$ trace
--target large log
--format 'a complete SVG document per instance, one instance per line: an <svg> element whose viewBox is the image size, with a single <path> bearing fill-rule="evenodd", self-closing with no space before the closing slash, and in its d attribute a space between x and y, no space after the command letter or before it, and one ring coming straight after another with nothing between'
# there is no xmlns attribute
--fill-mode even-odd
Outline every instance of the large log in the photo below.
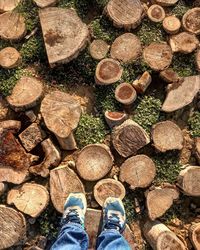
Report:
<svg viewBox="0 0 200 250"><path fill-rule="evenodd" d="M195 154L197 159L200 165L200 137L196 137L198 138L195 138Z"/></svg>
<svg viewBox="0 0 200 250"><path fill-rule="evenodd" d="M176 4L179 0L154 0L156 3L162 6L171 6Z"/></svg>
<svg viewBox="0 0 200 250"><path fill-rule="evenodd" d="M200 49L199 49L196 54L196 63L198 71L200 71Z"/></svg>
<svg viewBox="0 0 200 250"><path fill-rule="evenodd" d="M178 33L178 32L181 27L181 23L179 19L175 16L170 16L166 17L163 21L163 27L166 32L170 34L174 34Z"/></svg>
<svg viewBox="0 0 200 250"><path fill-rule="evenodd" d="M95 40L90 44L89 49L90 54L93 58L97 60L101 60L106 57L107 54L109 50L110 46L104 41L99 39L100 40Z"/></svg>
<svg viewBox="0 0 200 250"><path fill-rule="evenodd" d="M150 20L157 23L158 22L164 21L163 20L165 17L165 11L160 5L154 4L152 5L151 5L147 12L147 15Z"/></svg>
<svg viewBox="0 0 200 250"><path fill-rule="evenodd" d="M199 7L195 7L197 8L190 9L185 13L182 19L182 24L185 30L187 30L187 31L192 33L198 35L200 34L200 17L199 19L200 13L200 9Z"/></svg>
<svg viewBox="0 0 200 250"><path fill-rule="evenodd" d="M0 13L11 11L13 10L17 7L21 0L0 0Z"/></svg>
<svg viewBox="0 0 200 250"><path fill-rule="evenodd" d="M122 112L116 112L106 111L104 115L105 117L105 119L107 123L111 129L115 126L119 126L121 124L126 120L128 119L128 115L126 113Z"/></svg>
<svg viewBox="0 0 200 250"><path fill-rule="evenodd" d="M129 105L133 103L137 98L137 94L135 89L133 88L131 84L127 83L124 82L124 83L119 84L115 90L115 99L119 102L125 105Z"/></svg>
<svg viewBox="0 0 200 250"><path fill-rule="evenodd" d="M195 249L195 250L199 250L200 248L200 223L196 223L192 225L191 226L189 229L189 237Z"/></svg>
<svg viewBox="0 0 200 250"><path fill-rule="evenodd" d="M19 66L22 60L21 59L20 53L14 48L12 47L7 47L3 49L0 52L0 66L6 69L11 69Z"/></svg>
<svg viewBox="0 0 200 250"><path fill-rule="evenodd" d="M57 0L34 0L34 1L37 5L38 7L43 8L51 6L53 6L59 1Z"/></svg>

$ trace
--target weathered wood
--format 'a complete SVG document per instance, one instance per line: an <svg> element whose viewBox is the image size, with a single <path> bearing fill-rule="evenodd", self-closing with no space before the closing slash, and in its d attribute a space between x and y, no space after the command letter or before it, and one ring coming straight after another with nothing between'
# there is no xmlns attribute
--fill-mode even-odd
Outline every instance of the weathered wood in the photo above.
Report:
<svg viewBox="0 0 200 250"><path fill-rule="evenodd" d="M49 63L52 68L57 64L62 63L67 63L76 58L79 54L85 47L88 41L89 32L86 24L84 24L78 16L74 9L66 9L53 7L49 7L41 10L39 12L40 21L42 29Z"/></svg>
<svg viewBox="0 0 200 250"><path fill-rule="evenodd" d="M192 225L191 226L189 229L189 237L192 243L194 248L196 249L194 250L199 250L200 248L200 223L196 223Z"/></svg>
<svg viewBox="0 0 200 250"><path fill-rule="evenodd" d="M163 27L166 32L170 34L174 34L178 33L179 29L180 31L181 24L180 20L175 16L170 16L166 17L163 21Z"/></svg>
<svg viewBox="0 0 200 250"><path fill-rule="evenodd" d="M57 0L34 0L34 1L37 5L38 7L43 8L56 5L56 3L59 1Z"/></svg>
<svg viewBox="0 0 200 250"><path fill-rule="evenodd" d="M200 9L199 7L195 7L197 8L190 9L185 13L182 19L182 24L185 30L194 34L199 35L200 33Z"/></svg>
<svg viewBox="0 0 200 250"><path fill-rule="evenodd" d="M129 119L123 123L119 126L115 127L112 133L112 142L114 146L117 151L121 156L126 157L137 154L137 151L146 145L150 142L150 139L148 135L144 129L135 122Z"/></svg>
<svg viewBox="0 0 200 250"><path fill-rule="evenodd" d="M177 81L181 80L177 73L171 68L167 68L169 69L166 69L162 71L161 70L159 77L160 75L161 79L168 83L179 82Z"/></svg>
<svg viewBox="0 0 200 250"><path fill-rule="evenodd" d="M120 175L119 177L120 181L125 182L129 184L131 189L142 188L148 187L150 185L154 178L156 174L156 167L154 163L148 156L144 155L137 155L128 159L121 165L120 170Z"/></svg>
<svg viewBox="0 0 200 250"><path fill-rule="evenodd" d="M197 159L200 165L200 137L196 137L198 138L195 138L195 154Z"/></svg>
<svg viewBox="0 0 200 250"><path fill-rule="evenodd" d="M113 164L113 157L110 151L109 147L104 144L92 144L83 148L79 154L77 158L76 165L77 170L80 176L84 179L90 181L95 181L100 179L104 177L110 171Z"/></svg>
<svg viewBox="0 0 200 250"><path fill-rule="evenodd" d="M67 150L73 150L77 149L77 146L75 138L73 134L73 132L71 132L67 138L62 138L58 136L56 136L57 139L62 149Z"/></svg>
<svg viewBox="0 0 200 250"><path fill-rule="evenodd" d="M200 71L200 49L199 49L196 54L196 63L198 71Z"/></svg>
<svg viewBox="0 0 200 250"><path fill-rule="evenodd" d="M7 47L3 49L0 52L0 66L6 69L11 69L19 66L20 65L22 60L21 59L20 53L14 48L12 47Z"/></svg>
<svg viewBox="0 0 200 250"><path fill-rule="evenodd" d="M112 127L117 126L121 124L126 120L128 119L128 115L126 113L122 112L116 112L106 111L104 115L105 117L105 119L110 128L114 128Z"/></svg>
<svg viewBox="0 0 200 250"><path fill-rule="evenodd" d="M163 20L165 17L165 11L160 5L154 4L152 5L151 5L147 12L147 15L150 20L157 23L158 22L164 21Z"/></svg>
<svg viewBox="0 0 200 250"><path fill-rule="evenodd" d="M135 90L132 86L131 84L127 83L122 83L120 84L119 84L115 90L115 99L121 103L125 105L129 105L133 103L136 99L137 98L137 94Z"/></svg>
<svg viewBox="0 0 200 250"><path fill-rule="evenodd" d="M152 78L148 71L145 71L142 75L142 76L137 79L134 81L133 81L132 85L136 90L139 93L144 93L148 87L151 83L152 82Z"/></svg>
<svg viewBox="0 0 200 250"><path fill-rule="evenodd" d="M14 133L20 132L19 131L21 128L21 122L16 120L4 120L6 121L1 121L0 124L0 129L5 130L12 130L13 134Z"/></svg>
<svg viewBox="0 0 200 250"><path fill-rule="evenodd" d="M108 52L110 47L105 41L98 39L99 40L95 40L90 44L89 49L90 54L93 58L97 60L101 60L106 57L106 56Z"/></svg>
<svg viewBox="0 0 200 250"><path fill-rule="evenodd" d="M0 13L11 11L13 10L17 7L21 0L0 0Z"/></svg>
<svg viewBox="0 0 200 250"><path fill-rule="evenodd" d="M5 183L1 182L0 185L0 196L4 194L7 189L7 185Z"/></svg>
<svg viewBox="0 0 200 250"><path fill-rule="evenodd" d="M171 6L176 4L179 0L154 0L156 3L162 6Z"/></svg>

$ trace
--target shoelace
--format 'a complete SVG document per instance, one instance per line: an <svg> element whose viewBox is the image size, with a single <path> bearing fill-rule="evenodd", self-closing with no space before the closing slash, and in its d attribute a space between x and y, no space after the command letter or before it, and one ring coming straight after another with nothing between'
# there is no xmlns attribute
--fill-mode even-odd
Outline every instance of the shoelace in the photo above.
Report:
<svg viewBox="0 0 200 250"><path fill-rule="evenodd" d="M106 229L114 229L120 231L121 227L120 226L120 220L118 215L116 214L111 214L108 218L108 219L104 227Z"/></svg>
<svg viewBox="0 0 200 250"><path fill-rule="evenodd" d="M70 209L68 214L67 214L65 218L63 218L62 223L63 224L67 224L65 223L71 222L79 224L81 224L81 221L79 217L78 211L75 209Z"/></svg>

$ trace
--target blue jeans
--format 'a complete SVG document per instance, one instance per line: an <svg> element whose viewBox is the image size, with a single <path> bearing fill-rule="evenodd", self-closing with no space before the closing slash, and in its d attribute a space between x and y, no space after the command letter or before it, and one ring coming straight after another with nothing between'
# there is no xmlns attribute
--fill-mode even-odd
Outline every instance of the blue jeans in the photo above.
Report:
<svg viewBox="0 0 200 250"><path fill-rule="evenodd" d="M73 223L69 223L65 225L62 228L56 241L52 247L51 250L87 250L89 246L89 240L88 236L86 232L81 226L81 225ZM116 230L111 229L109 230L104 231L98 236L96 249L99 250L131 250L130 246L129 245L123 236Z"/></svg>

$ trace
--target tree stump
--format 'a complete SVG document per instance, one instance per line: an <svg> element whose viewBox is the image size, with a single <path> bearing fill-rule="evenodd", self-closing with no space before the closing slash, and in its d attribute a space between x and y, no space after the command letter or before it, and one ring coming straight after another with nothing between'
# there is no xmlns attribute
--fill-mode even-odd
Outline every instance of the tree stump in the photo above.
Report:
<svg viewBox="0 0 200 250"><path fill-rule="evenodd" d="M77 158L76 165L77 170L80 176L85 180L91 181L95 181L100 179L104 177L111 169L113 164L113 157L110 151L109 147L104 144L92 144L83 148L79 154Z"/></svg>
<svg viewBox="0 0 200 250"><path fill-rule="evenodd" d="M0 13L11 11L13 10L17 7L21 0L0 0Z"/></svg>
<svg viewBox="0 0 200 250"><path fill-rule="evenodd" d="M114 59L127 63L134 61L138 59L142 53L142 46L140 41L138 37L135 35L131 33L126 33L116 38L111 47L111 57Z"/></svg>
<svg viewBox="0 0 200 250"><path fill-rule="evenodd" d="M38 7L43 8L51 6L53 6L59 1L57 0L34 0L34 1L37 5Z"/></svg>
<svg viewBox="0 0 200 250"><path fill-rule="evenodd" d="M120 181L125 182L129 184L131 189L141 188L145 188L149 186L153 180L156 174L156 167L154 163L148 156L144 155L137 155L128 159L121 165L120 170L120 175L119 177Z"/></svg>
<svg viewBox="0 0 200 250"><path fill-rule="evenodd" d="M185 13L182 19L182 24L185 30L191 33L198 35L200 34L200 9L199 7L195 7L197 8L190 9Z"/></svg>
<svg viewBox="0 0 200 250"><path fill-rule="evenodd" d="M50 191L51 199L55 208L58 212L63 213L64 209L64 204L66 200L66 199L71 192L80 192L85 193L83 184L82 183L74 171L70 169L67 165L60 165L60 166L50 171Z"/></svg>
<svg viewBox="0 0 200 250"><path fill-rule="evenodd" d="M16 112L25 110L36 106L40 101L43 95L43 85L40 81L33 77L25 77L23 76L17 83L13 89L11 95L7 97L7 100L12 109L14 109Z"/></svg>
<svg viewBox="0 0 200 250"><path fill-rule="evenodd" d="M173 52L178 52L186 54L193 52L198 46L199 45L199 41L195 35L187 32L181 32L180 34L174 35L170 37L169 43Z"/></svg>
<svg viewBox="0 0 200 250"><path fill-rule="evenodd" d="M90 44L89 49L90 54L92 57L93 58L97 60L101 60L106 57L107 54L109 50L110 46L104 41L99 39L100 40L95 40Z"/></svg>
<svg viewBox="0 0 200 250"><path fill-rule="evenodd" d="M170 46L163 42L164 43L154 43L156 42L152 43L143 50L143 56L144 60L153 70L157 71L161 71L169 67L172 61L173 54L172 53Z"/></svg>
<svg viewBox="0 0 200 250"><path fill-rule="evenodd" d="M200 137L196 137L198 138L195 138L195 154L197 159L200 165Z"/></svg>
<svg viewBox="0 0 200 250"><path fill-rule="evenodd" d="M26 27L24 17L16 12L7 12L5 13L0 15L0 38L7 40L16 41L21 39L25 36L26 32Z"/></svg>
<svg viewBox="0 0 200 250"><path fill-rule="evenodd" d="M115 83L120 80L123 72L123 70L119 62L115 60L107 58L100 61L97 66L95 74L95 80L96 84L101 85L109 85Z"/></svg>
<svg viewBox="0 0 200 250"><path fill-rule="evenodd" d="M20 65L22 60L21 59L20 53L14 48L12 47L7 47L3 49L0 52L0 66L6 69L11 69L19 66Z"/></svg>
<svg viewBox="0 0 200 250"><path fill-rule="evenodd" d="M140 78L135 80L132 84L132 85L136 90L138 93L142 93L143 94L151 83L152 82L152 78L148 71L145 71Z"/></svg>
<svg viewBox="0 0 200 250"><path fill-rule="evenodd" d="M175 16L170 16L166 17L163 21L163 27L165 31L169 34L175 34L179 32L181 25L181 23L179 19Z"/></svg>
<svg viewBox="0 0 200 250"><path fill-rule="evenodd" d="M86 24L84 24L78 16L74 9L67 9L52 7L51 7L40 10L39 15L46 49L49 63L52 68L57 64L62 63L67 63L76 58L79 54L85 47L88 41L89 32Z"/></svg>
<svg viewBox="0 0 200 250"><path fill-rule="evenodd" d="M115 99L119 102L125 105L129 105L133 103L137 98L137 94L135 90L132 86L131 84L127 83L123 83L119 84L115 90Z"/></svg>
<svg viewBox="0 0 200 250"><path fill-rule="evenodd" d="M34 218L39 216L42 212L47 207L49 200L49 194L47 190L44 186L38 184L30 183L26 183L19 187L18 187L9 191L7 198L7 203L10 205L14 204L17 209L26 214Z"/></svg>
<svg viewBox="0 0 200 250"><path fill-rule="evenodd" d="M105 117L105 119L107 123L111 129L115 126L117 126L121 124L126 120L128 119L128 115L126 113L122 112L116 112L106 111L104 115Z"/></svg>
<svg viewBox="0 0 200 250"><path fill-rule="evenodd" d="M150 139L148 135L144 129L135 122L129 119L123 123L119 126L115 127L112 133L112 142L114 147L119 154L124 157L128 157L132 155L136 155L138 150L142 148L150 142Z"/></svg>
<svg viewBox="0 0 200 250"><path fill-rule="evenodd" d="M194 250L199 250L200 248L200 223L198 223L191 225L191 227L189 229L189 237L192 243L194 248L196 249Z"/></svg>
<svg viewBox="0 0 200 250"><path fill-rule="evenodd" d="M177 200L179 197L179 193L177 189L172 187L166 187L162 188L158 187L153 190L148 192L147 194L146 201L148 211L148 215L151 220L154 220L164 215L167 210L172 206L174 200Z"/></svg>
<svg viewBox="0 0 200 250"><path fill-rule="evenodd" d="M158 22L162 22L165 17L165 11L160 5L154 4L152 5L151 5L147 12L148 18L152 21L157 23Z"/></svg>
<svg viewBox="0 0 200 250"><path fill-rule="evenodd" d="M200 50L198 50L196 54L196 62L198 71L200 71Z"/></svg>
<svg viewBox="0 0 200 250"><path fill-rule="evenodd" d="M161 79L168 83L178 82L180 79L180 78L176 72L171 68L170 68L163 70L162 72L161 70L159 77L160 75Z"/></svg>
<svg viewBox="0 0 200 250"><path fill-rule="evenodd" d="M179 175L177 179L177 184L186 195L191 196L200 196L200 181L199 183L200 175L200 167L198 166L189 166L187 167L179 173Z"/></svg>
<svg viewBox="0 0 200 250"><path fill-rule="evenodd" d="M185 77L183 80L173 84L168 85L167 94L166 98L162 106L162 111L167 112L172 112L180 109L188 105L192 102L194 98L197 94L200 89L200 76L196 74L196 76Z"/></svg>
<svg viewBox="0 0 200 250"><path fill-rule="evenodd" d="M127 30L134 29L140 24L142 19L143 9L140 1L138 0L110 0L105 8L105 11L108 16L112 21L114 25L118 28L123 28Z"/></svg>
<svg viewBox="0 0 200 250"><path fill-rule="evenodd" d="M179 0L154 0L156 3L162 6L171 6L176 4Z"/></svg>

